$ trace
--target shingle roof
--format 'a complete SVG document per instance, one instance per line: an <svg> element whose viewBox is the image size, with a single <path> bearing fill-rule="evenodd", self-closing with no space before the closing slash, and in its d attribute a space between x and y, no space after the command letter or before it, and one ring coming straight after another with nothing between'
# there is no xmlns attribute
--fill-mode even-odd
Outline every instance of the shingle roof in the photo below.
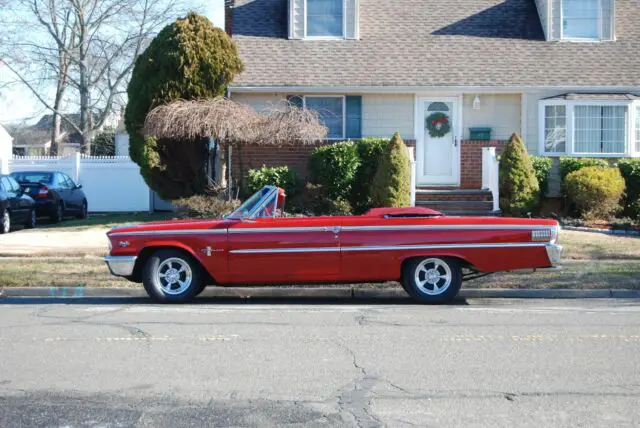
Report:
<svg viewBox="0 0 640 428"><path fill-rule="evenodd" d="M640 100L640 96L634 94L626 93L569 93L561 95L545 98L545 100L576 100L599 101L605 100L608 101L619 101Z"/></svg>
<svg viewBox="0 0 640 428"><path fill-rule="evenodd" d="M418 86L476 86L499 87L524 86L640 86L640 0L616 0L616 41L597 43L546 42L534 0L360 0L360 40L303 41L287 39L287 0L237 0L233 15L233 37L237 44L246 69L234 82L233 86Z"/></svg>

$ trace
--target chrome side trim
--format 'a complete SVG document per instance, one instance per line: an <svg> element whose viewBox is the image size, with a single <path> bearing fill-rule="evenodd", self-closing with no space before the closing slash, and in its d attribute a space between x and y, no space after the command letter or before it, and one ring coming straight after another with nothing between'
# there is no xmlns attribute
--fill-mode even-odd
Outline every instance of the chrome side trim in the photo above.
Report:
<svg viewBox="0 0 640 428"><path fill-rule="evenodd" d="M407 245L385 246L334 247L287 248L282 249L278 248L252 249L233 250L229 253L236 254L289 253L340 252L378 251L416 250L447 249L470 248L503 248L540 247L547 247L546 243L492 243L490 244L447 244L425 245Z"/></svg>
<svg viewBox="0 0 640 428"><path fill-rule="evenodd" d="M335 230L333 226L325 226L321 227L283 227L267 228L269 227L261 228L229 228L229 233L232 234L257 233L284 233L307 232L326 232Z"/></svg>
<svg viewBox="0 0 640 428"><path fill-rule="evenodd" d="M199 235L222 234L226 234L228 229L192 229L190 230L165 230L145 231L117 232L109 234L110 237L119 236L142 236L165 235Z"/></svg>
<svg viewBox="0 0 640 428"><path fill-rule="evenodd" d="M132 275L135 266L136 256L105 256L104 259L112 275L119 276L128 276Z"/></svg>
<svg viewBox="0 0 640 428"><path fill-rule="evenodd" d="M430 230L532 230L551 229L556 227L554 226L536 225L399 225L397 226L343 226L342 231L347 231L351 232L360 231L401 231L405 230L409 231Z"/></svg>
<svg viewBox="0 0 640 428"><path fill-rule="evenodd" d="M284 253L318 253L339 252L342 250L338 247L316 247L312 248L293 248L275 249L271 248L259 249L253 249L233 250L229 253L236 254L258 254L267 253L271 254Z"/></svg>

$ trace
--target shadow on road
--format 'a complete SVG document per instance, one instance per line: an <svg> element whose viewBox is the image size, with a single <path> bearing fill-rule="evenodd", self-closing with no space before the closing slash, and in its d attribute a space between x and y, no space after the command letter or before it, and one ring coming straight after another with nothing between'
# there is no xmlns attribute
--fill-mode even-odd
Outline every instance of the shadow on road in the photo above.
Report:
<svg viewBox="0 0 640 428"><path fill-rule="evenodd" d="M385 297L377 298L369 297L365 298L331 297L326 298L320 297L293 297L280 296L276 297L200 297L187 304L159 304L146 297L10 297L0 298L0 305L156 305L180 307L181 306L208 305L285 305L387 305L410 306L432 306L431 304L424 304L415 302L408 298L402 297ZM433 306L464 306L468 305L467 299L457 297L454 301Z"/></svg>

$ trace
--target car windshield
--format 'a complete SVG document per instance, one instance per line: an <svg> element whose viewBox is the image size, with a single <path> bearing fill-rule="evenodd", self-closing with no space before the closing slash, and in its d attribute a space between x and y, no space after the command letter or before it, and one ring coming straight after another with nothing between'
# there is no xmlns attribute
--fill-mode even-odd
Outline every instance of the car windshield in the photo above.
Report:
<svg viewBox="0 0 640 428"><path fill-rule="evenodd" d="M265 186L249 198L237 209L226 218L231 219L260 218L269 217L274 217L276 213L277 205L278 188L274 186Z"/></svg>
<svg viewBox="0 0 640 428"><path fill-rule="evenodd" d="M9 174L17 181L23 183L32 183L36 184L38 183L51 184L52 180L53 174L49 173L37 172L16 172Z"/></svg>

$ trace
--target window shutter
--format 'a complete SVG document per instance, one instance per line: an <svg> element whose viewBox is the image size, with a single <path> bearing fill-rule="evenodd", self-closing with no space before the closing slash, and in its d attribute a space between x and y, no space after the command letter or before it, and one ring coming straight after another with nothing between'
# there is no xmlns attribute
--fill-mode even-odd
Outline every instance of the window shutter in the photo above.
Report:
<svg viewBox="0 0 640 428"><path fill-rule="evenodd" d="M286 97L287 101L298 108L302 108L303 106L303 100L302 95L287 95Z"/></svg>
<svg viewBox="0 0 640 428"><path fill-rule="evenodd" d="M354 139L358 139L362 138L362 96L346 96L346 138Z"/></svg>

